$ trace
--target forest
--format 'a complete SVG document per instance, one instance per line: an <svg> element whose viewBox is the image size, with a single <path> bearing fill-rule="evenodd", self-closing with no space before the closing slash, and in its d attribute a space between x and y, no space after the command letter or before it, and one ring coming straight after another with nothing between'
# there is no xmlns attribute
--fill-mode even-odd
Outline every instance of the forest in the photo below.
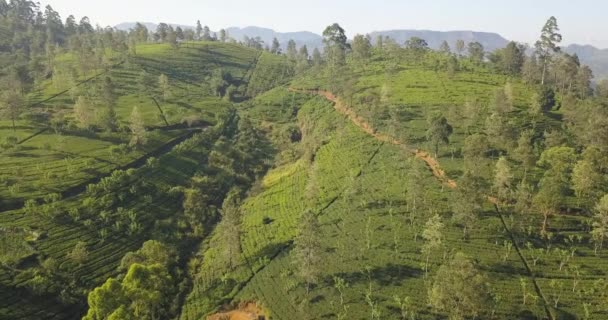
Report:
<svg viewBox="0 0 608 320"><path fill-rule="evenodd" d="M534 46L516 42L488 52L481 43L462 40L432 50L425 39L413 37L401 44L385 36L356 35L350 39L338 22L325 27L322 48L298 47L295 41L266 43L258 37L233 38L224 28L215 33L198 21L193 29L162 23L153 31L140 22L128 31L93 25L89 18L62 17L52 8L27 0L0 0L0 319L180 319L608 319L608 121L608 80L595 79L590 68L560 49L563 38L556 17L547 19Z"/></svg>

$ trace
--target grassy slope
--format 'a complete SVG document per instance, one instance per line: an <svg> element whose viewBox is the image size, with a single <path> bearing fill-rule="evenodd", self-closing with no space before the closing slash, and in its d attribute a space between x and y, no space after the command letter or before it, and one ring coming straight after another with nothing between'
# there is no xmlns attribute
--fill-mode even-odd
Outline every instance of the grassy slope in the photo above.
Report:
<svg viewBox="0 0 608 320"><path fill-rule="evenodd" d="M199 85L218 67L230 72L241 86L240 91L246 91L246 75L251 72L258 55L256 51L231 44L209 43L186 43L176 50L167 45L152 44L138 46L138 55L130 62L112 67L108 74L112 77L118 98L116 109L120 122L125 124L134 106L138 106L148 127L164 126L159 109L152 99L152 94L156 95L165 116L170 124L177 124L192 115L211 123L215 123L215 115L231 104L202 90ZM128 142L130 138L128 133L98 134L82 134L75 132L69 132L59 135L50 130L22 144L19 148L0 152L0 183L7 187L0 189L0 199L31 198L58 191L100 175L107 174L117 167L124 165L157 148L175 137L189 133L183 130L167 131L159 130L151 135L149 144L144 148L119 157L113 156L108 151L109 146ZM67 112L66 117L70 119L73 102L68 92L64 93L47 101L47 97L52 97L69 88L57 88L49 80L41 86L41 91L30 96L33 105L37 101L46 101L32 110L49 110ZM163 72L169 77L172 95L166 102L160 101L157 91L143 92L136 82L143 69L156 78ZM20 141L44 129L41 125L23 121L16 133L12 132L9 122L0 122L0 134L16 136ZM95 87L103 77L99 77L82 86Z"/></svg>
<svg viewBox="0 0 608 320"><path fill-rule="evenodd" d="M95 223L87 226L86 221L76 222L50 219L17 211L1 212L0 227L3 231L0 235L0 243L10 245L3 253L2 259L17 260L18 268L0 268L0 318L21 319L76 319L83 312L82 305L62 304L57 297L37 297L22 285L32 277L29 267L37 266L37 260L51 258L58 262L61 272L69 272L81 287L93 288L117 273L116 267L126 252L136 250L146 239L164 237L160 234L148 234L147 230L181 210L181 201L168 193L168 187L185 185L206 159L209 145L199 144L185 150L171 151L162 156L158 167L141 166L126 182L105 191L100 195L121 196L125 201L119 201L118 206L134 212L143 230L132 236L122 237L130 219L125 217L121 230ZM161 72L168 71L174 95L164 107L167 114L175 110L171 123L175 123L190 112L202 112L208 122L215 122L215 115L224 111L231 104L197 89L199 84L215 68L225 68L244 82L258 54L256 51L230 44L198 43L185 45L176 53L165 45L147 45L139 49L139 55L132 64L118 66L111 70L119 95L117 110L123 122L131 107L126 101L149 101L133 83L133 78L143 69L156 76ZM1 160L5 165L2 172L11 178L15 177L11 163L21 168L24 187L18 191L30 191L26 195L33 196L54 191L106 173L144 153L165 143L175 136L190 133L180 130L154 133L149 148L120 159L111 158L106 148L126 140L128 136L119 134L86 136L56 135L48 131L22 144L17 152L1 154ZM86 242L89 253L86 261L82 266L75 265L66 257L78 241ZM84 210L90 206L82 202L84 195L58 202L58 206L63 213L73 208ZM63 109L69 110L68 98L61 95L45 103L44 108ZM39 129L25 122L18 132L20 139ZM156 125L159 118L149 117L146 125ZM133 186L146 189L143 193L132 194ZM41 177L46 172L57 173L48 179ZM105 240L101 240L100 233L102 229L107 233ZM33 233L43 234L37 240L33 239ZM138 181L145 181L145 185L139 185ZM70 155L66 161L67 151Z"/></svg>
<svg viewBox="0 0 608 320"><path fill-rule="evenodd" d="M321 147L312 165L303 160L287 163L266 175L263 192L250 197L243 206L244 215L242 245L246 262L228 274L223 266L213 264L216 257L212 243L199 270L195 288L182 314L182 319L195 319L227 302L243 300L260 300L276 319L293 319L299 314L312 318L335 318L340 311L338 291L333 288L332 276L341 276L350 284L345 293L349 319L367 319L370 311L365 298L371 277L372 297L379 305L383 318L398 318L394 295L413 299L414 310L425 319L436 317L426 305L426 290L422 267L421 240L414 241L414 234L421 231L406 224L405 191L408 168L406 156L393 146L378 147L378 143L336 115L327 103L313 100L300 109L300 124L302 115L319 115L314 128L330 136L329 143ZM406 138L409 143L421 148L429 148L423 140L427 115L433 111L441 111L456 129L449 148L459 151L465 136L461 114L465 101L476 98L487 107L496 89L506 85L507 77L480 70L459 72L452 80L445 73L415 66L403 66L401 71L393 75L378 74L379 65L374 65L362 73L355 86L358 95L378 94L384 84L389 88L391 104L410 116L393 129L366 105L355 105L354 109L381 131ZM548 249L536 239L516 233L516 240L530 266L547 301L551 305L559 298L559 309L553 312L565 315L585 315L583 304L587 302L591 318L602 319L602 295L591 293L602 288L604 254L597 256L593 255L583 218L561 216L554 219L551 230L555 236L552 248ZM530 315L545 316L541 298L528 298L527 306L523 304L521 279L527 282L527 291L534 295L533 281L516 252L508 249L510 237L489 205L471 239L463 242L459 228L448 225L444 252L462 251L476 259L488 276L497 304L491 307L501 319ZM306 208L313 208L321 215L323 251L321 284L309 295L313 302L309 305L300 303L307 298L294 273L290 250L299 214ZM290 94L273 92L270 97L262 96L248 113L258 115L265 126L271 128L290 119L284 115L291 113ZM516 124L524 116L532 90L516 79L512 79L516 110L509 116ZM451 177L458 177L462 167L462 159L444 150L439 160ZM447 195L436 182L429 198L441 203L443 217L449 218ZM324 88L325 78L315 76L294 81L293 87ZM556 248L577 250L562 271ZM545 117L540 124L540 130L558 126L557 117ZM312 200L305 197L311 179L320 191ZM568 235L582 236L583 243L566 245ZM431 274L443 260L439 254L432 261ZM369 229L372 235L371 249L367 250L366 235ZM325 123L331 123L331 131L322 129ZM540 259L535 266L531 261L537 255ZM516 223L507 215L507 224ZM527 249L526 242L533 243L532 249ZM364 164L379 150L368 165Z"/></svg>

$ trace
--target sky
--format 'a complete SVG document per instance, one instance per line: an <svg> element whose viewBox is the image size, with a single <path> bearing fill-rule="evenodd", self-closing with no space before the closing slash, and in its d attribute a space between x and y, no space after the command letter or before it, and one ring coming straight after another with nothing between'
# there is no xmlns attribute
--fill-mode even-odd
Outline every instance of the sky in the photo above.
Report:
<svg viewBox="0 0 608 320"><path fill-rule="evenodd" d="M165 1L131 0L39 0L42 6L49 4L65 18L71 13L78 18L85 15L94 23L104 26L113 26L122 22L164 22L189 25L194 25L197 19L214 30L233 26L242 27L251 25L270 28L280 32L303 31L322 32L325 26L338 21L350 37L358 33L395 29L418 29L443 31L464 30L495 32L510 40L532 43L536 40L545 21L552 15L557 18L564 38L563 44L590 44L600 48L608 48L608 0L512 0L508 1L484 0L304 0L297 1L279 0L178 0Z"/></svg>

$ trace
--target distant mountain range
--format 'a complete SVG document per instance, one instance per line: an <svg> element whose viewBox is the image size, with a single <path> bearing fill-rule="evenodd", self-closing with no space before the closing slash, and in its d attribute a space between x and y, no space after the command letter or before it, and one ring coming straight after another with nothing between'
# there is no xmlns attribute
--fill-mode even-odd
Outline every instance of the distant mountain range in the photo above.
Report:
<svg viewBox="0 0 608 320"><path fill-rule="evenodd" d="M457 40L462 39L467 43L472 42L480 42L488 52L505 46L510 41L496 33L468 31L445 31L417 30L388 30L371 32L372 41L376 40L378 36L388 36L402 44L413 36L424 39L432 49L438 49L443 41L447 41L450 46L454 48ZM251 37L260 37L268 46L276 36L284 50L289 40L293 39L299 47L305 45L309 48L309 53L315 48L321 49L323 45L322 36L309 31L291 32L278 32L271 29L253 26L243 28L231 27L226 29L229 36L240 41L246 36ZM566 53L578 55L581 62L591 67L597 80L608 77L608 49L599 49L589 45L581 45L573 44L563 48ZM135 22L127 22L114 26L120 30L129 30L135 26ZM143 23L151 32L156 29L157 23ZM169 24L174 27L178 26L184 29L195 29L191 25Z"/></svg>

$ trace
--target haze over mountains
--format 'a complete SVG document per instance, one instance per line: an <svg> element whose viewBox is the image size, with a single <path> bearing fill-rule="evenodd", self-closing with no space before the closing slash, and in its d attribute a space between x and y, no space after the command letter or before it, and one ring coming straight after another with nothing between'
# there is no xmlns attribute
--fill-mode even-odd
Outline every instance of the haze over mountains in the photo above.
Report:
<svg viewBox="0 0 608 320"><path fill-rule="evenodd" d="M374 43L378 36L388 36L402 44L412 37L418 37L424 39L431 49L438 49L443 41L447 41L453 49L457 40L462 39L467 43L478 42L482 44L486 51L491 51L504 47L510 41L497 33L469 31L449 31L415 30L401 29L403 30L394 30L374 31L369 33ZM260 37L266 44L270 44L275 36L279 41L284 50L289 40L293 39L299 47L305 45L311 50L315 48L321 49L323 45L322 36L309 31L289 32L278 32L272 29L254 26L249 26L244 28L232 27L226 29L229 36L239 42L246 36L251 38ZM572 44L562 47L564 51L570 54L577 54L582 63L590 66L593 71L596 80L608 77L608 49L600 49L590 45ZM135 22L126 22L114 26L118 29L126 31L134 27ZM145 26L152 31L158 27L156 23L144 22ZM193 25L169 24L174 27L178 26L184 29L194 29Z"/></svg>

